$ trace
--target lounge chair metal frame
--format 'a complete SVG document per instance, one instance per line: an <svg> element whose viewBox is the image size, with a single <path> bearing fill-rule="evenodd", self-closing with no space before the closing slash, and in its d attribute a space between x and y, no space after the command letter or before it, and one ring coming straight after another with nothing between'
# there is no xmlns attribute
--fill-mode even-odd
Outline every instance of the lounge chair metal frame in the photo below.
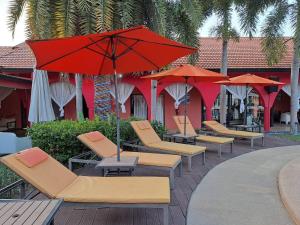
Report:
<svg viewBox="0 0 300 225"><path fill-rule="evenodd" d="M69 159L68 164L69 169L72 171L74 162L75 163L82 164L91 164L96 165L98 164L101 159L100 157L96 155L93 151L89 151L76 156ZM147 168L161 170L166 171L169 173L170 185L171 189L174 189L175 185L175 171L178 166L179 166L179 176L182 176L182 160L181 160L172 167L153 166L143 165L136 165L139 167L145 167ZM90 156L90 158L99 158L100 160L88 159L84 159L82 158L87 157ZM122 146L134 147L129 145L124 145Z"/></svg>
<svg viewBox="0 0 300 225"><path fill-rule="evenodd" d="M222 156L222 146L226 144L230 144L230 152L232 155L233 151L233 141L228 143L218 143L206 141L200 140L202 141L196 140L196 142L205 143L209 143L218 145L218 155L220 159Z"/></svg>
<svg viewBox="0 0 300 225"><path fill-rule="evenodd" d="M168 209L169 204L156 204L148 203L150 204L142 203L144 204L137 203L127 204L123 204L101 203L77 203L67 202L63 202L63 206L69 207L67 206L82 208L155 208L162 209L163 211L163 225L169 225L169 207Z"/></svg>
<svg viewBox="0 0 300 225"><path fill-rule="evenodd" d="M188 141L183 143L186 144L194 144L194 146L197 142L200 143L209 143L218 145L218 154L221 159L222 151L222 146L226 144L230 144L230 152L233 153L233 140L232 142L224 143L218 143L207 141L201 140L201 141L196 139L196 137L192 137L187 140ZM165 134L163 137L164 141L165 140L176 142L176 138L172 135L174 135L174 133L172 134ZM204 133L198 133L196 134L203 135L204 135ZM209 149L208 149L205 151L209 151ZM208 135L211 136L215 136L213 135ZM217 137L216 135L215 137Z"/></svg>
<svg viewBox="0 0 300 225"><path fill-rule="evenodd" d="M170 151L164 150L158 148L154 148L142 145L143 144L139 141L138 140L137 144L127 143L128 142L124 143L123 142L123 146L130 147L136 149L137 151L152 152L167 154L170 154ZM191 171L192 169L192 157L196 156L197 155L202 154L203 165L205 165L206 161L205 158L205 151L204 151L200 153L191 154L187 154L181 153L179 154L183 157L186 157L188 161L188 170ZM181 163L181 168L182 166L182 161ZM182 168L181 169L182 171Z"/></svg>
<svg viewBox="0 0 300 225"><path fill-rule="evenodd" d="M254 140L261 138L262 139L262 143L261 146L264 146L264 136L254 137L240 137L236 135L228 135L230 134L226 135L221 133L216 132L216 134L220 135L218 136L234 137L232 138L243 140L241 139L246 139L250 140L250 145L252 150L254 147Z"/></svg>

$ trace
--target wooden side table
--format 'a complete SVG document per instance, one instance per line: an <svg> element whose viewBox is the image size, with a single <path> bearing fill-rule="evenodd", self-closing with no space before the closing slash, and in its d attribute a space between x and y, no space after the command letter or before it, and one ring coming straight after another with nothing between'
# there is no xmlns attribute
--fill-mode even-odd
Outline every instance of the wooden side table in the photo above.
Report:
<svg viewBox="0 0 300 225"><path fill-rule="evenodd" d="M138 161L138 157L121 157L119 162L118 160L117 162L117 157L107 157L109 158L105 158L99 162L96 166L96 168L98 168L102 169L103 176L111 175L115 174L117 175L121 175L121 173L127 173L130 175L132 175L136 166Z"/></svg>
<svg viewBox="0 0 300 225"><path fill-rule="evenodd" d="M16 224L41 225L50 225L54 224L53 221L55 215L63 201L61 199L57 200L0 200L0 224L5 224L9 225Z"/></svg>

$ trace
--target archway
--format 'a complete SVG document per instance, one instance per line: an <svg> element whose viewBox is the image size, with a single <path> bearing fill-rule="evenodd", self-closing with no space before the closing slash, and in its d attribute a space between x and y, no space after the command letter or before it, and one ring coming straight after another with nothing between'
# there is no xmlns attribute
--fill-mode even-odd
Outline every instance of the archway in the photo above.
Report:
<svg viewBox="0 0 300 225"><path fill-rule="evenodd" d="M184 102L185 100L184 95L185 91L185 87L184 83L180 82L164 82L158 84L157 91L157 98L163 99L162 108L161 110L164 112L165 123L166 127L170 130L177 130L176 124L173 119L173 116L178 115L184 115ZM203 106L201 93L199 92L198 88L196 88L194 83L189 83L190 86L187 98L187 115L195 128L200 128L202 119L202 106ZM175 88L174 84L181 84L176 86L181 90L177 90L177 94L173 93L171 96L170 92L172 93L170 89L166 90L166 88L172 86ZM174 98L174 95L177 95L177 102ZM179 95L178 91L181 93Z"/></svg>

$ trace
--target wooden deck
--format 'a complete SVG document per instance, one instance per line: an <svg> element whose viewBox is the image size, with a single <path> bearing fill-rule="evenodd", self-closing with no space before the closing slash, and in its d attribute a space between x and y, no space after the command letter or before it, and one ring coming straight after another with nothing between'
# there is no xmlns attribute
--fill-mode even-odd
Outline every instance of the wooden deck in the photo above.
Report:
<svg viewBox="0 0 300 225"><path fill-rule="evenodd" d="M249 142L243 141L237 141L234 145L234 153L230 154L229 146L224 146L224 150L222 155L222 159L219 159L216 145L207 145L208 149L213 151L207 152L207 157L206 166L203 166L201 156L193 158L193 168L192 172L187 172L187 163L184 162L184 172L182 177L175 176L175 188L171 194L171 203L169 207L169 225L185 225L188 205L190 199L193 191L208 171L217 165L226 160L251 151ZM55 225L137 225L158 225L162 224L162 211L155 209L121 209L109 208L89 209L66 207L62 207L56 215L54 222ZM255 149L258 150L263 148L267 148L299 144L295 142L285 140L275 137L267 136L265 139L265 147L260 146L260 140L255 141ZM148 175L158 176L167 175L158 170L137 169L136 175L150 176ZM78 171L79 174L86 175L96 175L101 171L96 171L92 166ZM248 144L242 144L246 142Z"/></svg>

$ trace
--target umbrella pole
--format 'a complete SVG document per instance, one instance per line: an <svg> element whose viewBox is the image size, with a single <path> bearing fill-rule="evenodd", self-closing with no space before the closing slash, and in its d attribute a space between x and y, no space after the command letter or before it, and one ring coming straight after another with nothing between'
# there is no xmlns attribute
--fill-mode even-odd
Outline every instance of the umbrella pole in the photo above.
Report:
<svg viewBox="0 0 300 225"><path fill-rule="evenodd" d="M247 108L248 100L247 102L248 94L248 85L246 85L246 91L245 106L245 114L244 125L247 125Z"/></svg>
<svg viewBox="0 0 300 225"><path fill-rule="evenodd" d="M185 77L185 99L184 114L184 136L186 136L186 120L187 118L186 119L187 115L187 87L188 89L187 83L187 79L189 78Z"/></svg>
<svg viewBox="0 0 300 225"><path fill-rule="evenodd" d="M116 69L115 59L113 59L114 78L114 82L115 96L116 113L117 119L116 124L117 122L117 161L120 161L120 114L119 110L118 95L118 86L117 81L118 79Z"/></svg>

